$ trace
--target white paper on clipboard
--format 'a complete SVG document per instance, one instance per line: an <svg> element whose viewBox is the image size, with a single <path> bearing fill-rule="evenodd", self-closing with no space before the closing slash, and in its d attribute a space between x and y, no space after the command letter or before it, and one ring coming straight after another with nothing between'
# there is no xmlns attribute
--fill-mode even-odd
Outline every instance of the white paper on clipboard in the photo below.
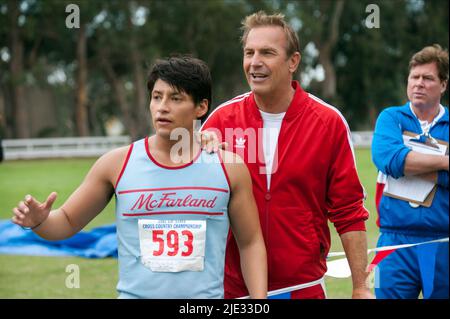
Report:
<svg viewBox="0 0 450 319"><path fill-rule="evenodd" d="M434 183L414 176L406 176L396 179L388 175L385 187L384 192L397 197L417 202L424 202L433 189L435 185ZM403 140L405 145L413 150L424 154L437 155L445 155L448 146L443 144L436 144L436 147L429 146L425 144L411 141L415 136L403 135Z"/></svg>

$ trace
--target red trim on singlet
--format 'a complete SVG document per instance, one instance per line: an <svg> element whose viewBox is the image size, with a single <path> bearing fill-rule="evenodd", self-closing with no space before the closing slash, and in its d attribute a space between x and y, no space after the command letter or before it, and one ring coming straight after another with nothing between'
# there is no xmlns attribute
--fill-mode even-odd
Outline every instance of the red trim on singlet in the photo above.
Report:
<svg viewBox="0 0 450 319"><path fill-rule="evenodd" d="M158 162L151 154L150 150L149 149L149 139L147 136L145 139L145 148L148 156L150 160L158 166L165 169L175 170L177 169L181 169L191 165L198 159L202 151L200 147L200 149L197 155L188 163L180 166L170 167L172 166L167 166Z"/></svg>
<svg viewBox="0 0 450 319"><path fill-rule="evenodd" d="M124 190L117 193L120 194L130 193L139 192L147 192L155 191L176 190L203 190L216 191L221 192L228 193L227 189L218 188L206 187L186 186L188 187L174 187L158 188L138 189L128 190Z"/></svg>
<svg viewBox="0 0 450 319"><path fill-rule="evenodd" d="M132 143L129 148L127 155L123 164L122 167L121 171L118 177L114 188L117 189L117 186L124 172L128 162L131 155L131 154L133 147L134 143Z"/></svg>
<svg viewBox="0 0 450 319"><path fill-rule="evenodd" d="M210 212L190 211L170 211L166 212L154 212L134 213L124 213L123 216L131 217L136 216L143 216L158 215L162 215L181 214L185 214L204 215L215 216L219 215L224 215L224 213L222 212Z"/></svg>
<svg viewBox="0 0 450 319"><path fill-rule="evenodd" d="M222 155L221 157L220 151L217 152L218 156L218 157L220 161L221 166L224 172L228 185L228 186L231 192L231 185L229 177L227 171L223 162Z"/></svg>

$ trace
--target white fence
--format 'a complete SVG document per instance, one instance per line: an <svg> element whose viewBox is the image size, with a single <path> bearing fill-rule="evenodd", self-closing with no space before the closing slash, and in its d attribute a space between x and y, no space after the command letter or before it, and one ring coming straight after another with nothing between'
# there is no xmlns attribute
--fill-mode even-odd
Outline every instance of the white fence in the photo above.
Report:
<svg viewBox="0 0 450 319"><path fill-rule="evenodd" d="M5 160L28 159L50 158L97 157L112 149L129 144L130 140L130 136L116 136L112 137L81 137L59 138L16 139L2 140Z"/></svg>
<svg viewBox="0 0 450 319"><path fill-rule="evenodd" d="M85 137L53 138L23 139L15 139L3 140L3 144L5 160L29 159L50 158L64 158L87 157L98 157L110 150L121 146L128 145L131 141L129 136L118 136L114 137ZM355 148L369 148L371 145L373 131L360 131L358 132L352 132L352 141Z"/></svg>
<svg viewBox="0 0 450 319"><path fill-rule="evenodd" d="M356 131L351 133L353 146L356 148L370 148L372 143L373 133L373 131Z"/></svg>

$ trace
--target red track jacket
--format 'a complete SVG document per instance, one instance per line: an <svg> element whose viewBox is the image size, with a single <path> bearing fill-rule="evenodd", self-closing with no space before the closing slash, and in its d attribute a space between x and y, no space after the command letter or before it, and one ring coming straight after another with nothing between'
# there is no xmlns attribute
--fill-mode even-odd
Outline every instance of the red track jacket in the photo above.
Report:
<svg viewBox="0 0 450 319"><path fill-rule="evenodd" d="M294 81L292 85L295 90L295 95L282 122L273 166L270 191L267 187L262 141L262 132L263 122L252 92L241 95L215 108L201 129L215 131L221 140L228 142L228 148L242 157L248 166L253 182L253 191L259 211L260 220L268 255L269 290L273 290L309 282L321 278L326 271L326 259L330 246L330 234L327 222L331 220L340 235L349 231L365 231L365 221L368 217L368 211L363 207L364 191L358 179L348 125L338 110L302 90L298 82ZM248 295L240 269L239 252L233 236L228 236L225 272L225 296L229 298Z"/></svg>

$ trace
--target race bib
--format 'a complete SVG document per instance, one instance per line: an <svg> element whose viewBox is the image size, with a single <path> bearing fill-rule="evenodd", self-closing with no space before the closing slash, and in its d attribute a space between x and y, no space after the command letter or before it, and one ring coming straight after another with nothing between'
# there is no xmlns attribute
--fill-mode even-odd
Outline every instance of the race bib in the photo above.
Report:
<svg viewBox="0 0 450 319"><path fill-rule="evenodd" d="M143 265L155 272L203 271L204 267L205 244L206 234L206 220L150 220L146 219L138 221L141 256L141 261Z"/></svg>

